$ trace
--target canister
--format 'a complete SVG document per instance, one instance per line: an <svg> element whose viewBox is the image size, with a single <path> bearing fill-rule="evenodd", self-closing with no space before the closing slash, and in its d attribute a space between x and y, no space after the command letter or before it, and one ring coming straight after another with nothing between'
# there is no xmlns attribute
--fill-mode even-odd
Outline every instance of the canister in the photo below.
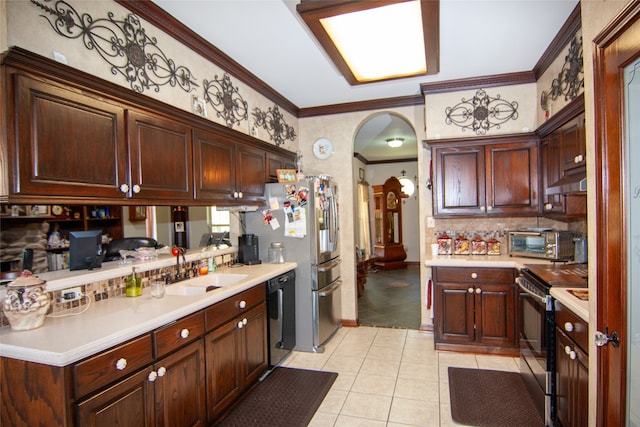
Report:
<svg viewBox="0 0 640 427"><path fill-rule="evenodd" d="M270 263L276 263L276 264L285 262L285 248L282 242L272 242L268 250L269 260Z"/></svg>

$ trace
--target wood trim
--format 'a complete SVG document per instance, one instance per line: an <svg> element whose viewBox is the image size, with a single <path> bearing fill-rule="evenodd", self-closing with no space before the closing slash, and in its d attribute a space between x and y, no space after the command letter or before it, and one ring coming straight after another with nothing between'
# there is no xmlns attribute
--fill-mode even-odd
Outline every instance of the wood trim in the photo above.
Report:
<svg viewBox="0 0 640 427"><path fill-rule="evenodd" d="M540 138L543 138L555 131L572 119L585 111L584 92L577 96L577 97L555 114L537 128L535 132Z"/></svg>
<svg viewBox="0 0 640 427"><path fill-rule="evenodd" d="M562 54L563 50L567 45L572 40L576 33L581 27L581 10L580 1L578 3L570 15L565 23L541 57L533 69L536 80L540 78L553 62L556 59Z"/></svg>
<svg viewBox="0 0 640 427"><path fill-rule="evenodd" d="M358 327L360 324L359 320L342 319L342 326L345 327Z"/></svg>
<svg viewBox="0 0 640 427"><path fill-rule="evenodd" d="M608 327L609 332L616 331L622 339L617 349L610 345L597 349L597 386L596 400L597 412L595 425L624 425L626 417L627 339L628 335L627 326L628 313L627 304L627 226L624 209L628 195L625 186L625 171L629 165L625 165L624 123L622 69L640 54L640 1L634 0L628 4L594 40L595 149L596 157L595 171L596 179L596 227L597 257L596 261L597 329L601 331Z"/></svg>
<svg viewBox="0 0 640 427"><path fill-rule="evenodd" d="M293 115L298 115L298 107L223 52L187 27L154 3L149 0L113 0L158 28L176 40L197 53L210 62L217 65L225 71L237 78Z"/></svg>
<svg viewBox="0 0 640 427"><path fill-rule="evenodd" d="M298 116L299 118L355 112L359 112L371 110L388 109L420 105L424 105L425 101L422 95L407 96L346 103L314 107L303 108L299 110Z"/></svg>
<svg viewBox="0 0 640 427"><path fill-rule="evenodd" d="M445 147L449 145L462 146L474 146L492 144L504 144L514 142L523 142L529 140L538 140L537 134L531 132L529 133L502 135L471 137L472 138L466 137L435 140L423 140L423 147L429 149L435 147Z"/></svg>
<svg viewBox="0 0 640 427"><path fill-rule="evenodd" d="M426 83L420 84L421 93L425 95L450 92L464 90L493 87L515 85L522 84L535 83L536 81L533 71L525 71L513 73L501 74L444 81L442 82Z"/></svg>

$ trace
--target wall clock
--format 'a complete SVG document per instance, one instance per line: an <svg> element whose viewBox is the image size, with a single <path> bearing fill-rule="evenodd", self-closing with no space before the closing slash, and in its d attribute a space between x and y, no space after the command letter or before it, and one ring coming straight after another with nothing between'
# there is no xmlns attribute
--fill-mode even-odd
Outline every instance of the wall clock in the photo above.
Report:
<svg viewBox="0 0 640 427"><path fill-rule="evenodd" d="M329 139L325 138L320 138L313 144L313 153L317 159L326 159L330 157L333 151L333 144Z"/></svg>
<svg viewBox="0 0 640 427"><path fill-rule="evenodd" d="M61 205L54 205L52 208L52 214L55 216L60 216L62 215L64 211Z"/></svg>

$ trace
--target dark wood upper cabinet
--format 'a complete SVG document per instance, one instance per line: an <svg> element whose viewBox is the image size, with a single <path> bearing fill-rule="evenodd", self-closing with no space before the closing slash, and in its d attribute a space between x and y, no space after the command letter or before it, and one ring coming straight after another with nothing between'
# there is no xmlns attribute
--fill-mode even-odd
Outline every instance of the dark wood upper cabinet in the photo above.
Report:
<svg viewBox="0 0 640 427"><path fill-rule="evenodd" d="M264 198L265 168L265 151L256 147L237 143L229 137L221 133L213 132L197 129L194 133L194 143L195 161L194 174L196 182L195 189L195 199L230 203L228 202L243 203L260 201Z"/></svg>
<svg viewBox="0 0 640 427"><path fill-rule="evenodd" d="M466 216L489 215L500 216L535 215L539 212L538 189L538 138L531 134L460 139L431 143L434 168L434 216Z"/></svg>
<svg viewBox="0 0 640 427"><path fill-rule="evenodd" d="M120 187L127 180L127 158L124 110L122 106L104 101L90 95L14 73L15 104L7 106L10 110L14 108L13 120L8 123L9 158L14 162L14 173L10 174L10 193L28 196L46 194L73 197L98 197L121 198Z"/></svg>
<svg viewBox="0 0 640 427"><path fill-rule="evenodd" d="M561 143L562 147L563 172L568 175L579 172L584 172L586 164L586 147L585 124L585 117L583 113L566 124L560 131L562 135Z"/></svg>
<svg viewBox="0 0 640 427"><path fill-rule="evenodd" d="M192 146L191 129L187 124L154 114L135 111L127 111L127 121L130 163L130 173L128 197L152 199L187 200L192 198Z"/></svg>

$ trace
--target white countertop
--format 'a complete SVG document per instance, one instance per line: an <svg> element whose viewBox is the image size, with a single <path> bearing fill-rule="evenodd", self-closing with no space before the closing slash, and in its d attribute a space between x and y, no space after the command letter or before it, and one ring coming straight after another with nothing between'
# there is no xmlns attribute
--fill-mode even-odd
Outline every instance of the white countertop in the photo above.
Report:
<svg viewBox="0 0 640 427"><path fill-rule="evenodd" d="M216 289L203 295L189 296L166 295L163 299L156 299L151 297L149 288L145 288L142 296L134 298L122 296L101 301L93 304L83 314L58 318L47 317L42 327L28 331L12 331L10 327L0 328L0 356L57 366L64 366L102 351L204 308L297 267L296 263L288 262L281 264L273 264L267 263L249 266L219 268L209 277L218 273L247 274L248 278L237 283Z"/></svg>
<svg viewBox="0 0 640 427"><path fill-rule="evenodd" d="M566 307L587 323L589 322L589 302L578 298L569 292L572 290L586 290L586 288L570 288L552 287L549 293Z"/></svg>
<svg viewBox="0 0 640 427"><path fill-rule="evenodd" d="M511 257L507 255L440 255L436 257L427 256L424 261L424 265L428 267L484 267L507 268L514 268L521 269L527 264L549 264L551 261L543 259L516 257Z"/></svg>

